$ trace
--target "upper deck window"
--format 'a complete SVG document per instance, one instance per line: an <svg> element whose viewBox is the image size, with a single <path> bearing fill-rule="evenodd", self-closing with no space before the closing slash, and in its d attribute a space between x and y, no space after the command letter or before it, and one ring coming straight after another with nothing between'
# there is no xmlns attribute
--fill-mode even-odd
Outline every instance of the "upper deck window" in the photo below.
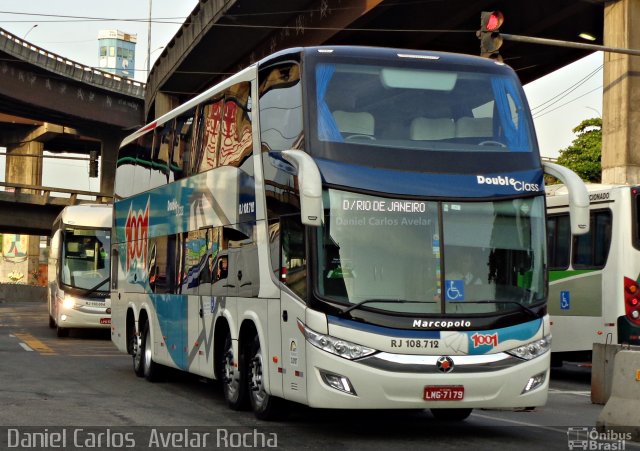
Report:
<svg viewBox="0 0 640 451"><path fill-rule="evenodd" d="M478 72L467 66L461 69L444 65L433 68L321 62L315 66L315 94L317 138L319 142L356 143L362 146L388 147L427 151L498 152L532 152L531 129L520 89L516 78L507 74Z"/></svg>

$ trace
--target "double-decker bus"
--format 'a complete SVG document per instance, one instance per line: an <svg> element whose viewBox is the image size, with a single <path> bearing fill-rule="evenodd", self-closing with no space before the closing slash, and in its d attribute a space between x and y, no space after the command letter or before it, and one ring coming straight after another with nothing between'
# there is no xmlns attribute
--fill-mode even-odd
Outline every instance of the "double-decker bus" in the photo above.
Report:
<svg viewBox="0 0 640 451"><path fill-rule="evenodd" d="M279 416L286 400L319 408L396 409L430 408L436 417L464 420L474 408L536 407L546 403L551 339L547 303L544 171L554 174L572 187L572 227L577 234L588 230L586 188L575 174L559 166L541 162L528 106L515 72L504 64L476 57L423 51L350 47L312 47L282 51L255 63L124 139L117 160L112 257L113 341L119 349L132 355L135 373L152 380L162 365L220 380L227 404L234 410L249 404L259 419Z"/></svg>
<svg viewBox="0 0 640 451"><path fill-rule="evenodd" d="M640 187L623 185L587 184L590 202L590 233L572 238L569 229L569 204L567 190L563 185L547 185L547 219L550 287L548 308L551 316L551 329L553 334L552 357L553 365L561 365L563 360L590 361L594 343L599 343L640 345Z"/></svg>
<svg viewBox="0 0 640 451"><path fill-rule="evenodd" d="M110 289L109 281L110 273L110 257L112 222L112 204L84 204L65 207L53 223L48 262L48 297L49 327L57 329L57 337L66 337L72 328L92 328L109 329L111 324Z"/></svg>

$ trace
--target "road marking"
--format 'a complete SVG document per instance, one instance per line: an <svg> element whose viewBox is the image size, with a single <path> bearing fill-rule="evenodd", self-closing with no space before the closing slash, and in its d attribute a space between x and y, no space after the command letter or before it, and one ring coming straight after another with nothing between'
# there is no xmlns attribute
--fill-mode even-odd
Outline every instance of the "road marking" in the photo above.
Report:
<svg viewBox="0 0 640 451"><path fill-rule="evenodd" d="M558 394L566 394L582 396L590 397L591 395L591 391L589 390L566 390L554 389L550 389L547 391L551 394L557 393Z"/></svg>
<svg viewBox="0 0 640 451"><path fill-rule="evenodd" d="M33 352L34 350L27 345L26 343L20 342L19 345L24 349L27 351Z"/></svg>
<svg viewBox="0 0 640 451"><path fill-rule="evenodd" d="M548 426L539 425L534 423L530 423L526 422L495 417L488 415L479 414L474 412L472 415L474 417L478 417L486 419L494 420L517 425L533 427L540 429L547 430L564 434L568 433L565 427L565 429Z"/></svg>
<svg viewBox="0 0 640 451"><path fill-rule="evenodd" d="M115 354L71 354L67 356L69 357L120 357L125 356L127 355L122 353L119 353Z"/></svg>
<svg viewBox="0 0 640 451"><path fill-rule="evenodd" d="M35 351L42 355L56 355L57 353L52 349L41 341L29 334L23 333L16 333L15 336L17 338L27 345Z"/></svg>

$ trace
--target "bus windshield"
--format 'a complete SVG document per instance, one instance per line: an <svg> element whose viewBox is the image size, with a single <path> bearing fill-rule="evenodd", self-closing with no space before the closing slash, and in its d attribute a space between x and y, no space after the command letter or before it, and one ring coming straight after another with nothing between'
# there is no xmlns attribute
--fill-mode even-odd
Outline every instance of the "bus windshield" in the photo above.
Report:
<svg viewBox="0 0 640 451"><path fill-rule="evenodd" d="M110 260L109 255L111 231L98 229L68 229L63 230L63 236L61 281L65 285L72 287L84 289L92 289L109 277L110 273ZM110 286L106 282L102 285L97 287L95 291L100 292L109 292Z"/></svg>
<svg viewBox="0 0 640 451"><path fill-rule="evenodd" d="M324 197L326 211L325 224L318 232L316 291L320 297L348 306L365 301L363 307L395 312L430 314L483 314L515 310L545 301L545 286L544 267L546 249L544 241L544 200L542 196L487 202L440 202L393 199L328 189Z"/></svg>
<svg viewBox="0 0 640 451"><path fill-rule="evenodd" d="M406 60L385 65L330 62L318 62L315 67L315 121L317 143L320 150L339 143L375 148L407 149L416 151L490 153L533 153L535 144L524 98L516 77L502 67L496 67L495 72L482 72L476 67L441 63L435 58L431 64L412 67Z"/></svg>

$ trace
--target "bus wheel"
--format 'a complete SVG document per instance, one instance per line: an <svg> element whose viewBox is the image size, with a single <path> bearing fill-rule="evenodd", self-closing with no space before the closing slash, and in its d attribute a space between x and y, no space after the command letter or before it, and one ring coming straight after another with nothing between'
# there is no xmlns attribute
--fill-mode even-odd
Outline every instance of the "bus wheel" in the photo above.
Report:
<svg viewBox="0 0 640 451"><path fill-rule="evenodd" d="M56 328L56 323L53 317L50 314L49 319L49 326L51 329Z"/></svg>
<svg viewBox="0 0 640 451"><path fill-rule="evenodd" d="M256 417L261 420L273 420L281 418L284 413L284 400L270 395L266 393L264 385L263 371L265 371L264 360L264 356L261 349L258 336L256 336L251 346L248 358L249 365L248 369L249 397L252 409Z"/></svg>
<svg viewBox="0 0 640 451"><path fill-rule="evenodd" d="M57 328L57 337L68 337L69 333L69 329L67 328L63 328L59 326Z"/></svg>
<svg viewBox="0 0 640 451"><path fill-rule="evenodd" d="M130 347L132 355L133 368L136 375L140 377L144 376L143 360L143 356L142 345L140 335L133 332L131 335L131 347Z"/></svg>
<svg viewBox="0 0 640 451"><path fill-rule="evenodd" d="M229 407L234 410L242 410L246 405L246 397L245 366L242 361L242 356L235 360L233 350L231 334L228 330L224 342L224 348L221 354L219 367L221 370L221 379L223 390L223 394L226 402Z"/></svg>
<svg viewBox="0 0 640 451"><path fill-rule="evenodd" d="M437 420L448 421L462 421L469 417L472 411L472 408L455 408L453 409L431 409L431 413Z"/></svg>
<svg viewBox="0 0 640 451"><path fill-rule="evenodd" d="M153 360L152 355L152 344L150 334L150 329L149 324L147 321L143 332L141 345L142 351L142 372L144 376L148 381L152 382L156 380L159 371L158 366Z"/></svg>

